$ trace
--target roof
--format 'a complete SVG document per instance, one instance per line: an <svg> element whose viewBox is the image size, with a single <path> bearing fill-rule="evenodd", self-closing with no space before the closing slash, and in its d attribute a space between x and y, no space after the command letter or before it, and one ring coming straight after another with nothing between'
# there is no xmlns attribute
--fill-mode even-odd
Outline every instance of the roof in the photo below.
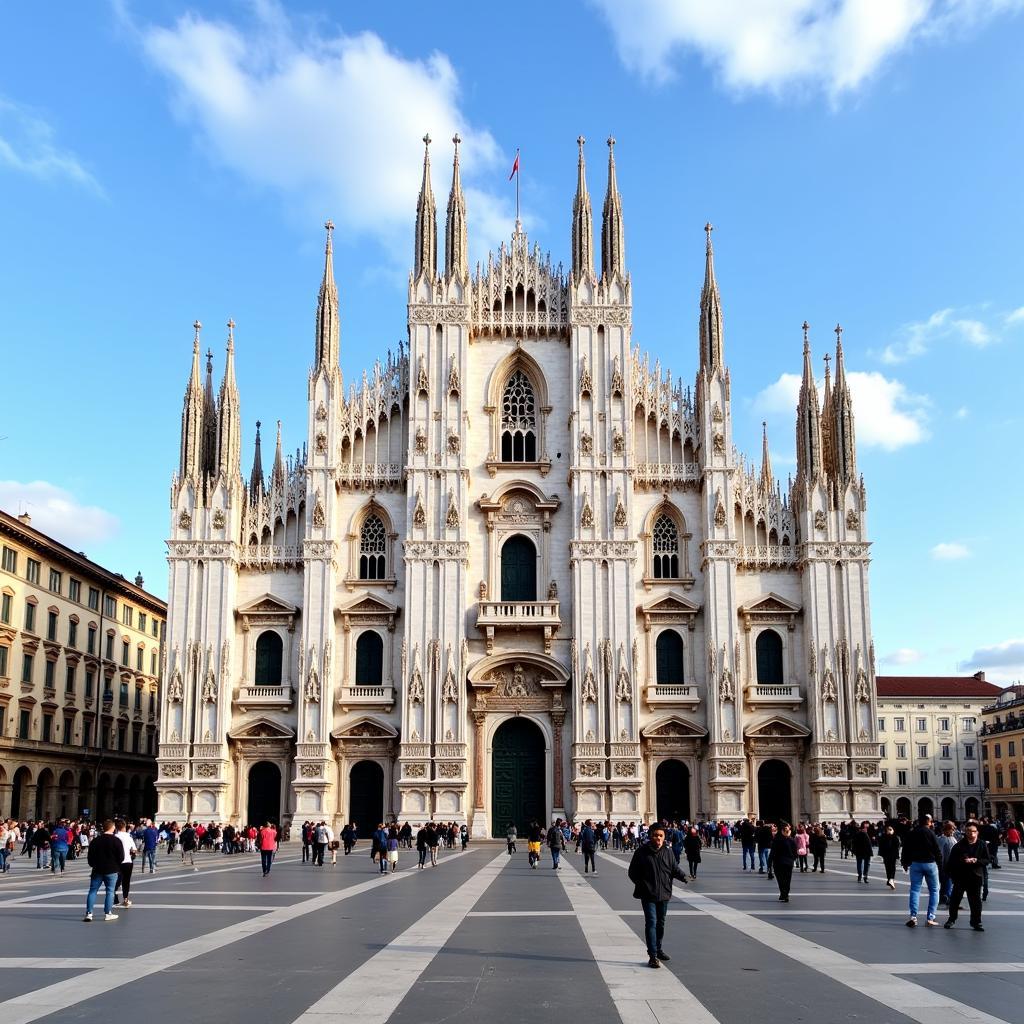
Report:
<svg viewBox="0 0 1024 1024"><path fill-rule="evenodd" d="M920 697L977 698L992 699L1002 692L1002 687L973 676L876 676L876 682L878 697Z"/></svg>

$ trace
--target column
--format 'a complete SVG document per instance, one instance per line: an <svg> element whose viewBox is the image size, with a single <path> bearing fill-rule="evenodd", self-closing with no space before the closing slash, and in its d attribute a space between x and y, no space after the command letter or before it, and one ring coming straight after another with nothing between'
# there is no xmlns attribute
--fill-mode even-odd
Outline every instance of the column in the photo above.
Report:
<svg viewBox="0 0 1024 1024"><path fill-rule="evenodd" d="M475 725L474 758L474 810L482 813L485 807L484 794L484 737L486 716L482 713L474 714Z"/></svg>
<svg viewBox="0 0 1024 1024"><path fill-rule="evenodd" d="M564 718L564 712L552 711L552 718L554 739L553 746L553 801L555 814L564 816L563 765L562 730Z"/></svg>

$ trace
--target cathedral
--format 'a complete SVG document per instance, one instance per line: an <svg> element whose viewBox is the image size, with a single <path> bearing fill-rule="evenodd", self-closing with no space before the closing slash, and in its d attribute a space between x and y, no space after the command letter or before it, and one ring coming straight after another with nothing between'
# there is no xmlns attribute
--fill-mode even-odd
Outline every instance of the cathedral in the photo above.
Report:
<svg viewBox="0 0 1024 1024"><path fill-rule="evenodd" d="M249 481L242 478L240 400L235 380L234 324L229 321L223 379L215 394L210 356L202 373L198 321L182 418L179 468L172 481L166 665L157 784L160 819L356 822L363 835L382 821L456 820L481 838L552 819L857 818L881 815L874 653L870 622L866 490L857 470L853 415L839 327L819 398L806 322L803 326L803 374L796 417L797 470L785 489L772 472L766 436L758 467L733 446L730 370L709 224L692 390L631 344L632 296L612 138L598 254L581 137L567 272L528 240L518 220L509 242L471 269L457 135L441 261L428 136L416 212L413 263L408 285L408 342L346 387L340 369L341 319L329 221L307 389L306 443L286 457L279 428L270 473L264 471L259 423Z"/></svg>

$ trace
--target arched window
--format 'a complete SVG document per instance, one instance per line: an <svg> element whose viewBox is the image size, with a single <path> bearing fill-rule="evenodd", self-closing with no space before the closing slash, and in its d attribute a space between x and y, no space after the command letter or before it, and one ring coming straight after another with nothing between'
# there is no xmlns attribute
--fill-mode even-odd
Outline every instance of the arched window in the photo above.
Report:
<svg viewBox="0 0 1024 1024"><path fill-rule="evenodd" d="M680 575L679 534L676 524L668 514L662 513L656 520L652 533L653 577L657 579L678 579Z"/></svg>
<svg viewBox="0 0 1024 1024"><path fill-rule="evenodd" d="M656 682L661 685L668 684L681 684L685 682L684 661L684 646L682 638L679 633L671 629L667 629L659 634L656 645Z"/></svg>
<svg viewBox="0 0 1024 1024"><path fill-rule="evenodd" d="M372 513L366 517L361 527L360 540L359 578L365 580L381 580L386 578L386 552L387 536L383 520L378 514Z"/></svg>
<svg viewBox="0 0 1024 1024"><path fill-rule="evenodd" d="M505 541L501 549L501 601L527 601L532 602L537 600L537 554L533 543L527 537L517 534Z"/></svg>
<svg viewBox="0 0 1024 1024"><path fill-rule="evenodd" d="M280 685L282 680L282 660L283 644L280 636L275 631L264 631L258 638L256 643L255 674L255 685Z"/></svg>
<svg viewBox="0 0 1024 1024"><path fill-rule="evenodd" d="M770 629L762 631L757 637L756 646L757 682L765 684L780 684L784 682L783 663L783 650L782 641L778 633Z"/></svg>
<svg viewBox="0 0 1024 1024"><path fill-rule="evenodd" d="M355 685L370 685L377 686L382 685L383 677L383 641L378 633L372 630L361 633L358 639L356 647L356 658Z"/></svg>
<svg viewBox="0 0 1024 1024"><path fill-rule="evenodd" d="M502 397L501 418L501 462L535 462L537 458L537 419L535 391L527 375L520 369L516 369L506 383Z"/></svg>

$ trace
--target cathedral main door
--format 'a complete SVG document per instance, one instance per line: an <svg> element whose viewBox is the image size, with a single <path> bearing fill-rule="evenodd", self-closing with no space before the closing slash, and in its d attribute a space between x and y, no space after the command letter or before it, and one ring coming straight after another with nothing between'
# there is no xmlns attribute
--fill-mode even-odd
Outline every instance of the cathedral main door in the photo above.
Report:
<svg viewBox="0 0 1024 1024"><path fill-rule="evenodd" d="M524 837L531 820L545 825L546 812L545 797L545 767L544 738L539 728L527 719L516 717L504 722L495 733L492 745L492 836L503 837L510 823L515 824L520 837Z"/></svg>
<svg viewBox="0 0 1024 1024"><path fill-rule="evenodd" d="M280 824L281 772L277 765L266 761L260 761L252 766L249 773L248 786L247 821L243 824L261 826L267 822Z"/></svg>

